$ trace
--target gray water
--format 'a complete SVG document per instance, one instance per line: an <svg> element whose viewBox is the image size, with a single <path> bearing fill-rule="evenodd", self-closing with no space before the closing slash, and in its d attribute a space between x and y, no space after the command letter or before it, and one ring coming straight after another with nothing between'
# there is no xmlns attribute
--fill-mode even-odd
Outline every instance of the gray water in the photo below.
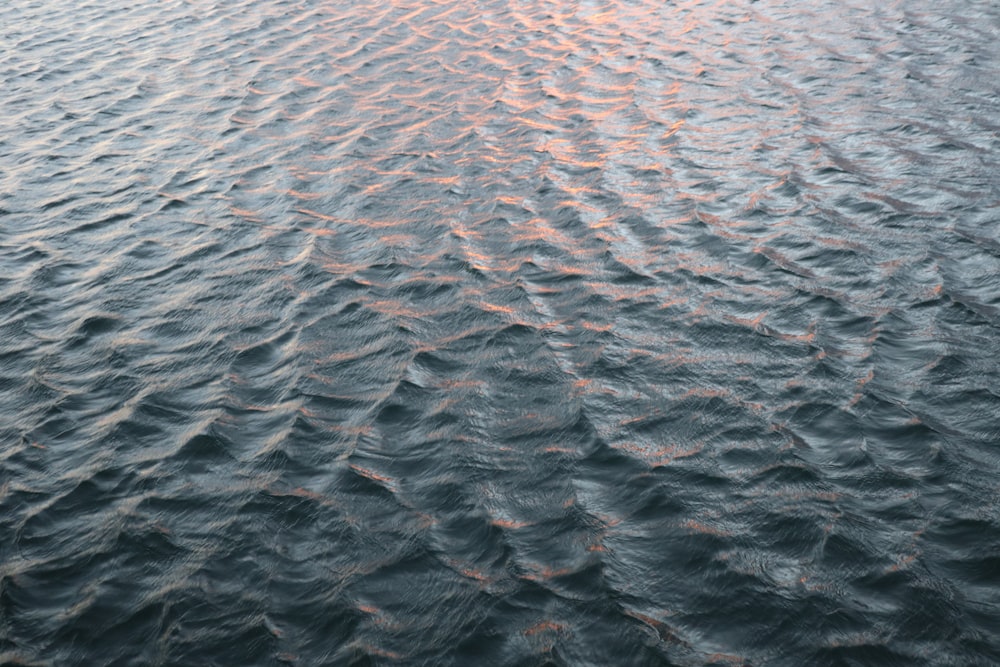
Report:
<svg viewBox="0 0 1000 667"><path fill-rule="evenodd" d="M302 0L5 1L0 9L0 657L2 665L996 665L1000 655L1000 4L974 0L800 1Z"/></svg>

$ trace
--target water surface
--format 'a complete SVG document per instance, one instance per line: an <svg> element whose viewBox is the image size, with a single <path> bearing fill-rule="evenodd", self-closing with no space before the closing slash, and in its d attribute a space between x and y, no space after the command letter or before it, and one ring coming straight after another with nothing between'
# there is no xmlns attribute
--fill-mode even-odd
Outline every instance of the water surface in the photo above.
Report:
<svg viewBox="0 0 1000 667"><path fill-rule="evenodd" d="M1000 7L977 0L799 1L306 0L7 2L0 11L0 663L36 665L998 665L1000 657L1000 139Z"/></svg>

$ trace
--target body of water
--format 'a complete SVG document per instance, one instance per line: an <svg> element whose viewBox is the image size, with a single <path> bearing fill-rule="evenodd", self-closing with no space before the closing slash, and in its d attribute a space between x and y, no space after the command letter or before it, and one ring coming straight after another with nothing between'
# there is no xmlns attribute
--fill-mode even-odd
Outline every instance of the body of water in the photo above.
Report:
<svg viewBox="0 0 1000 667"><path fill-rule="evenodd" d="M0 664L19 665L367 665L986 666L1000 661L1000 5L988 0L733 0L471 0L5 1L0 16Z"/></svg>

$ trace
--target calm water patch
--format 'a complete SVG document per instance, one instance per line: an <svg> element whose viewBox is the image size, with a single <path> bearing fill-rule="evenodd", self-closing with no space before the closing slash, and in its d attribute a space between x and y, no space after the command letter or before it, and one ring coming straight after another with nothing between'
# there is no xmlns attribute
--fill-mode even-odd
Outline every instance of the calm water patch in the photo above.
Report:
<svg viewBox="0 0 1000 667"><path fill-rule="evenodd" d="M7 0L0 16L0 664L49 665L992 665L1000 662L1000 82L1000 8L990 1L584 0L165 1L52 3Z"/></svg>

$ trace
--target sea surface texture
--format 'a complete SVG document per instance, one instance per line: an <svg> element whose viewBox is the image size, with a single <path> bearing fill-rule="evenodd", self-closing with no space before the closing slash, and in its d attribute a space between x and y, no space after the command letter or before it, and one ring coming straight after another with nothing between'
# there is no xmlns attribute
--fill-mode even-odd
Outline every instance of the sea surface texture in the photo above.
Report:
<svg viewBox="0 0 1000 667"><path fill-rule="evenodd" d="M989 666L1000 662L1000 5L992 0L297 0L5 0L0 8L0 657L2 665L771 666Z"/></svg>

